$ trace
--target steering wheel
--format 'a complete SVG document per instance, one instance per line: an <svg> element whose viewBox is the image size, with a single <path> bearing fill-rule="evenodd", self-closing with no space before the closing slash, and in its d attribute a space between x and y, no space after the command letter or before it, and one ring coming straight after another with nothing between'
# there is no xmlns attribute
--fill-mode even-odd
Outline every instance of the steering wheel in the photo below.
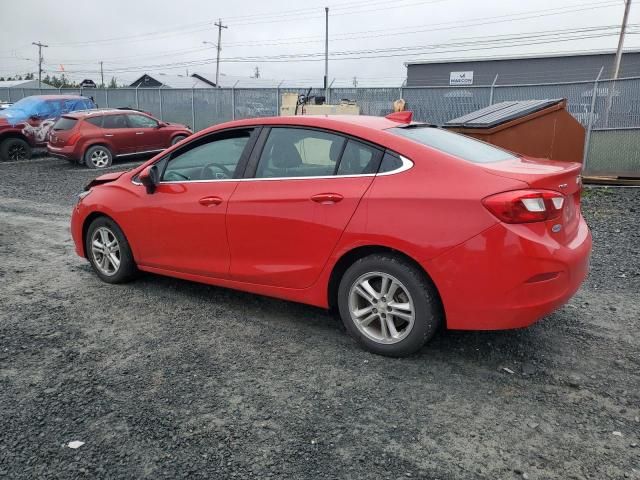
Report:
<svg viewBox="0 0 640 480"><path fill-rule="evenodd" d="M217 174L210 169L216 168L223 172L224 176L223 178L228 179L233 177L233 173L225 166L221 164L215 163L206 164L202 169L200 173L200 179L206 180L211 179L220 179ZM210 171L212 175L207 175Z"/></svg>

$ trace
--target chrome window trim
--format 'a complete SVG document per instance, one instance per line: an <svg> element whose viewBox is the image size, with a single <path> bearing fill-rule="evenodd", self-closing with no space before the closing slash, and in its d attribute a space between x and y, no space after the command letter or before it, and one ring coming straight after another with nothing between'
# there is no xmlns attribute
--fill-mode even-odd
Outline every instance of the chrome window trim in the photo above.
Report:
<svg viewBox="0 0 640 480"><path fill-rule="evenodd" d="M116 157L120 157L137 155L141 155L149 153L154 153L161 152L165 149L155 149L157 150L152 150L139 152L135 152L123 154L116 155Z"/></svg>
<svg viewBox="0 0 640 480"><path fill-rule="evenodd" d="M387 172L371 174L332 175L326 176L285 177L251 178L218 179L196 180L168 181L162 181L158 183L159 185L168 184L199 183L224 182L236 182L259 181L303 180L316 179L335 179L348 178L367 177L386 176L398 174L411 169L414 165L413 161L399 154L402 164L398 169ZM139 182L135 182L132 178L131 182L136 185L143 185Z"/></svg>

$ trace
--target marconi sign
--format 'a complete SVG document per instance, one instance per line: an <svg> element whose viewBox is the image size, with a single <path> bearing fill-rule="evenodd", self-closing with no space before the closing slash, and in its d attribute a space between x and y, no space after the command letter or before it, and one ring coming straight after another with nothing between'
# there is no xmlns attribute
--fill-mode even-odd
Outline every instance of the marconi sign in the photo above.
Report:
<svg viewBox="0 0 640 480"><path fill-rule="evenodd" d="M473 85L473 77L474 71L461 71L459 72L450 72L450 85Z"/></svg>

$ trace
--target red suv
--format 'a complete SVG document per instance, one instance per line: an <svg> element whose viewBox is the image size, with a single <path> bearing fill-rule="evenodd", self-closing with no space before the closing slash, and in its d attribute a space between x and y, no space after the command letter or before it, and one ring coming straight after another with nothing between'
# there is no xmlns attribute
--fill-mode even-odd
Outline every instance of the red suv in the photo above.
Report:
<svg viewBox="0 0 640 480"><path fill-rule="evenodd" d="M143 112L111 109L79 112L62 116L55 124L49 135L47 148L50 155L65 158L73 162L83 163L90 168L105 168L111 165L114 157L124 157L158 152L182 140L193 133L187 126L163 122Z"/></svg>

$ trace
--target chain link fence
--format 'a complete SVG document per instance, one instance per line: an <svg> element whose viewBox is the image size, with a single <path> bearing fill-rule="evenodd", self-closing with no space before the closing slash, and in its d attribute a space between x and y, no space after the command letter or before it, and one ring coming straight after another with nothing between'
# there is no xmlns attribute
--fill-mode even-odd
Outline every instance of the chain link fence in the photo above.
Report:
<svg viewBox="0 0 640 480"><path fill-rule="evenodd" d="M122 88L112 89L0 89L0 101L14 102L26 96L55 93L91 96L100 107L127 107L141 109L163 120L185 124L197 131L228 120L279 115L282 94L291 93L327 96L330 103L337 103L341 100L356 101L363 115L385 115L391 112L393 101L402 98L407 102L407 108L413 111L415 120L440 125L451 119L498 102L516 100L567 98L568 110L588 131L585 159L585 175L611 175L640 177L640 77L614 80L598 80L568 83L517 85L438 87L351 88L313 89L269 88L249 89L245 88L219 89Z"/></svg>

